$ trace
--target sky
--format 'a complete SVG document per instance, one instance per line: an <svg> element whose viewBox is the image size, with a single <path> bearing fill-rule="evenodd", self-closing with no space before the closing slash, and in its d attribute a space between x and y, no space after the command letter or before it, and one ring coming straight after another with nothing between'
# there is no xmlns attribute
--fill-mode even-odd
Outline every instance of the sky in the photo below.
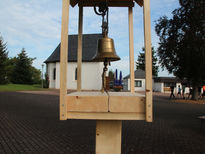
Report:
<svg viewBox="0 0 205 154"><path fill-rule="evenodd" d="M42 64L51 54L60 42L61 28L61 24L62 0L0 0L0 34L3 38L5 43L7 43L7 48L9 52L9 57L15 57L24 47L29 57L36 58L33 63L36 68L41 69ZM112 62L110 67L113 71L117 68L118 70L123 72L123 76L129 75L129 49L128 8L109 8L109 37L114 38L116 52L120 56L121 60L116 62ZM170 17L173 10L179 7L178 0L150 0L151 18L151 27L152 45L156 51L159 40L155 32L154 27L156 22L160 17L165 15ZM135 4L133 10L134 32L134 48L135 62L144 44L143 15L143 8ZM96 15L92 7L84 8L83 25L83 34L101 33L101 16ZM78 8L77 6L73 8L70 5L69 14L69 34L78 34ZM165 70L160 69L158 76L173 76Z"/></svg>

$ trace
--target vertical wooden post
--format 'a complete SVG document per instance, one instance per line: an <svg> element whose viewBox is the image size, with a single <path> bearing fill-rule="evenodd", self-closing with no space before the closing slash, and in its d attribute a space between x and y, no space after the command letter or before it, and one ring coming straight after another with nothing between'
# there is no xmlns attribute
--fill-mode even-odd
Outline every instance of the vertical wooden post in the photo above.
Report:
<svg viewBox="0 0 205 154"><path fill-rule="evenodd" d="M81 6L79 6L79 16L78 31L78 46L77 61L77 91L81 91L81 82L82 84L81 80L82 81L81 77L82 67L82 35L83 19L83 7Z"/></svg>
<svg viewBox="0 0 205 154"><path fill-rule="evenodd" d="M66 102L67 88L67 70L68 46L68 32L69 14L69 4L70 4L69 0L62 0L62 19L61 36L61 40L60 57L60 120L66 120L67 118L67 106Z"/></svg>
<svg viewBox="0 0 205 154"><path fill-rule="evenodd" d="M130 64L130 89L131 93L134 93L135 92L134 85L135 76L134 75L134 51L133 36L133 12L132 7L129 7L128 9L129 25L129 48Z"/></svg>
<svg viewBox="0 0 205 154"><path fill-rule="evenodd" d="M148 122L152 122L152 87L152 58L151 41L151 28L150 11L150 0L144 0L143 13L144 11L144 33L145 51L145 68L146 78L145 76L146 84L146 121Z"/></svg>
<svg viewBox="0 0 205 154"><path fill-rule="evenodd" d="M121 154L121 137L122 121L112 121L106 120L108 121L98 120L96 123L96 154Z"/></svg>

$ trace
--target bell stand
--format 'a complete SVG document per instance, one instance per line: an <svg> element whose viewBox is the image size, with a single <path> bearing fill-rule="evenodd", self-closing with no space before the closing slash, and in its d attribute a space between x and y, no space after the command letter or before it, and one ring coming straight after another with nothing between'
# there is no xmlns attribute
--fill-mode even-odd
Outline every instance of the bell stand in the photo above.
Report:
<svg viewBox="0 0 205 154"><path fill-rule="evenodd" d="M121 134L122 120L130 119L129 116L131 114L120 116L119 114L120 119L112 115L114 120L108 120L109 114L108 112L108 116L104 118L99 118L105 115L97 115L99 119L96 123L96 154L121 154ZM70 0L62 0L62 18L61 37L61 41L60 64L60 120L68 120L68 114L72 114L67 112L67 62L68 58L67 54L68 48L68 36L69 14L69 8ZM150 18L150 4L149 0L136 0L137 4L141 3L143 5L144 19L144 31L145 53L145 68L146 78L145 76L146 84L146 92L145 108L146 116L145 118L147 122L152 122L152 64L151 41L151 32L150 25L151 27ZM133 33L133 16L132 7L128 7L129 29L129 37L130 59L130 88L131 93L134 93L134 56ZM78 39L78 51L77 68L78 66L77 73L78 78L77 81L77 91L81 91L81 76L82 54L82 36L83 14L83 8L81 5L79 8L79 16ZM90 115L85 113L83 116L85 116L85 119L89 119ZM138 116L137 119L143 120L143 117Z"/></svg>

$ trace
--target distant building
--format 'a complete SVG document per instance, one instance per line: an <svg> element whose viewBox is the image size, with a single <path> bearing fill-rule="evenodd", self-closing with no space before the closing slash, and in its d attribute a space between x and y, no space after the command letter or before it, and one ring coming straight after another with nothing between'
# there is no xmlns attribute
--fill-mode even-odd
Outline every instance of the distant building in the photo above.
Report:
<svg viewBox="0 0 205 154"><path fill-rule="evenodd" d="M141 70L142 69L138 69L136 70L135 70L134 74L135 80L134 85L135 83L134 87L135 85L135 91L145 91L145 71ZM130 75L128 75L124 77L123 80L123 89L126 90L130 90Z"/></svg>
<svg viewBox="0 0 205 154"><path fill-rule="evenodd" d="M174 92L174 93L178 93L178 86L180 86L182 90L182 82L179 78L175 77L155 77L154 80L153 90L157 92L170 92L170 86L174 86L175 87ZM189 86L188 88L186 84L185 92L185 93L189 93ZM185 84L187 83L183 83Z"/></svg>
<svg viewBox="0 0 205 154"><path fill-rule="evenodd" d="M103 63L101 62L94 62L92 61L96 53L97 49L97 42L99 38L103 38L101 34L84 34L83 37L82 61L82 89L85 90L100 90L101 88L102 78L101 78L103 67ZM70 89L76 89L77 85L77 53L78 39L78 35L69 35L68 46L68 60L67 81L67 88ZM58 89L60 88L60 43L55 50L53 52L47 59L45 62L46 64L47 73L49 78L49 88L53 88Z"/></svg>
<svg viewBox="0 0 205 154"><path fill-rule="evenodd" d="M174 92L177 93L178 91L178 86L180 86L182 90L182 82L179 78L173 77L153 77L153 91L158 92L170 92L170 86L174 86L175 87ZM145 71L138 69L139 70L135 70L134 74L135 78L135 83L134 81L135 87L135 91L145 91ZM130 75L127 75L127 76L123 78L123 89L129 91L130 89ZM185 93L189 93L189 87L186 86L185 91Z"/></svg>

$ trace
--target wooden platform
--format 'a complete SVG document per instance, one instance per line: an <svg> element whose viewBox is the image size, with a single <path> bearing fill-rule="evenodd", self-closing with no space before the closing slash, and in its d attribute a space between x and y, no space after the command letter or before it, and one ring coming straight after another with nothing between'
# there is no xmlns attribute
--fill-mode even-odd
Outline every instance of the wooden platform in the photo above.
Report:
<svg viewBox="0 0 205 154"><path fill-rule="evenodd" d="M67 119L86 119L107 120L145 120L145 96L137 93L123 92L110 92L106 93L96 92L73 92L75 93L68 94L67 97Z"/></svg>

